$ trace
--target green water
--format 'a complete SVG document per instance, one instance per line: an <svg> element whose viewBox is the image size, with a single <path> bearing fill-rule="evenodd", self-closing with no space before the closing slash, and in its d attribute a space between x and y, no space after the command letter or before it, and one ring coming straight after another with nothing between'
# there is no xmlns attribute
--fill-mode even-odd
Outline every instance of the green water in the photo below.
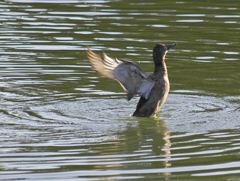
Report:
<svg viewBox="0 0 240 181"><path fill-rule="evenodd" d="M178 1L131 1L121 0L115 1L101 0L97 1L65 0L9 0L0 2L0 70L0 118L0 180L72 180L188 180L240 180L239 135L239 89L240 66L239 55L239 30L240 6L238 1L194 1L190 0ZM151 53L156 43L172 44L177 43L176 47L168 52L166 61L171 85L171 89L168 99L155 119L131 117L139 98L136 97L128 103L125 93L117 82L98 75L92 69L85 56L86 46L100 54L104 52L110 56L126 59L138 63L144 71L151 73L153 69Z"/></svg>

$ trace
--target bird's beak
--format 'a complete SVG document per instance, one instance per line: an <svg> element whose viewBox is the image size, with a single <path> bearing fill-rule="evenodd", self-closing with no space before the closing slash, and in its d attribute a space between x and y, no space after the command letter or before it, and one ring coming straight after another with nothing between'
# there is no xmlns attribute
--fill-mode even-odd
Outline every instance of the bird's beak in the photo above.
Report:
<svg viewBox="0 0 240 181"><path fill-rule="evenodd" d="M172 43L174 44L166 45L166 46L168 50L177 45L176 43Z"/></svg>

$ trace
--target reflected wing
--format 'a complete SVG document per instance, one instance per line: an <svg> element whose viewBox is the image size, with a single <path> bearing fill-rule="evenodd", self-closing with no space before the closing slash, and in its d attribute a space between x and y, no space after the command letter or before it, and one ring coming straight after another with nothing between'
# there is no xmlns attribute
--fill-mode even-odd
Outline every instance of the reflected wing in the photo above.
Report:
<svg viewBox="0 0 240 181"><path fill-rule="evenodd" d="M150 94L151 90L155 83L152 79L150 79L149 75L143 71L135 64L129 61L124 60L110 57L105 54L101 55L95 53L89 49L85 52L87 52L87 56L92 66L98 73L107 77L118 81L127 92L128 94L128 100L132 99L135 93L139 93L147 99Z"/></svg>

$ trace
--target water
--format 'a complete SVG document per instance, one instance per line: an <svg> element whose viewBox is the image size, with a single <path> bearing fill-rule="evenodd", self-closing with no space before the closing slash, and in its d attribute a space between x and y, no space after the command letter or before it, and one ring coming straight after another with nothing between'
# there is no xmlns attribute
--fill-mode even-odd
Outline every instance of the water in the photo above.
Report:
<svg viewBox="0 0 240 181"><path fill-rule="evenodd" d="M112 180L240 180L240 170L239 101L239 65L239 1L183 1L128 1L124 0L114 1L102 0L98 1L60 0L9 0L0 2L0 101L0 180ZM152 49L156 43L177 43L177 46L170 50L166 59L171 85L171 91L167 101L156 118L131 118L139 97L127 102L122 88L116 82L100 76L93 71L85 56L86 45L99 53L106 52L109 56L122 58L136 62L147 72L151 72L153 68L151 57Z"/></svg>

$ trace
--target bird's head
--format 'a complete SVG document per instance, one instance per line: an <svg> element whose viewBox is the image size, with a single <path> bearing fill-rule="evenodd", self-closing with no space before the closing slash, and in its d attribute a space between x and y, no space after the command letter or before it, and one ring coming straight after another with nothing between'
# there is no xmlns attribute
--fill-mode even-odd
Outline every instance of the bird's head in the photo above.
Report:
<svg viewBox="0 0 240 181"><path fill-rule="evenodd" d="M175 46L176 46L176 43L167 45L162 44L158 44L154 47L153 52L153 57L155 65L161 64L161 63L165 61L165 57L169 49L170 49Z"/></svg>

